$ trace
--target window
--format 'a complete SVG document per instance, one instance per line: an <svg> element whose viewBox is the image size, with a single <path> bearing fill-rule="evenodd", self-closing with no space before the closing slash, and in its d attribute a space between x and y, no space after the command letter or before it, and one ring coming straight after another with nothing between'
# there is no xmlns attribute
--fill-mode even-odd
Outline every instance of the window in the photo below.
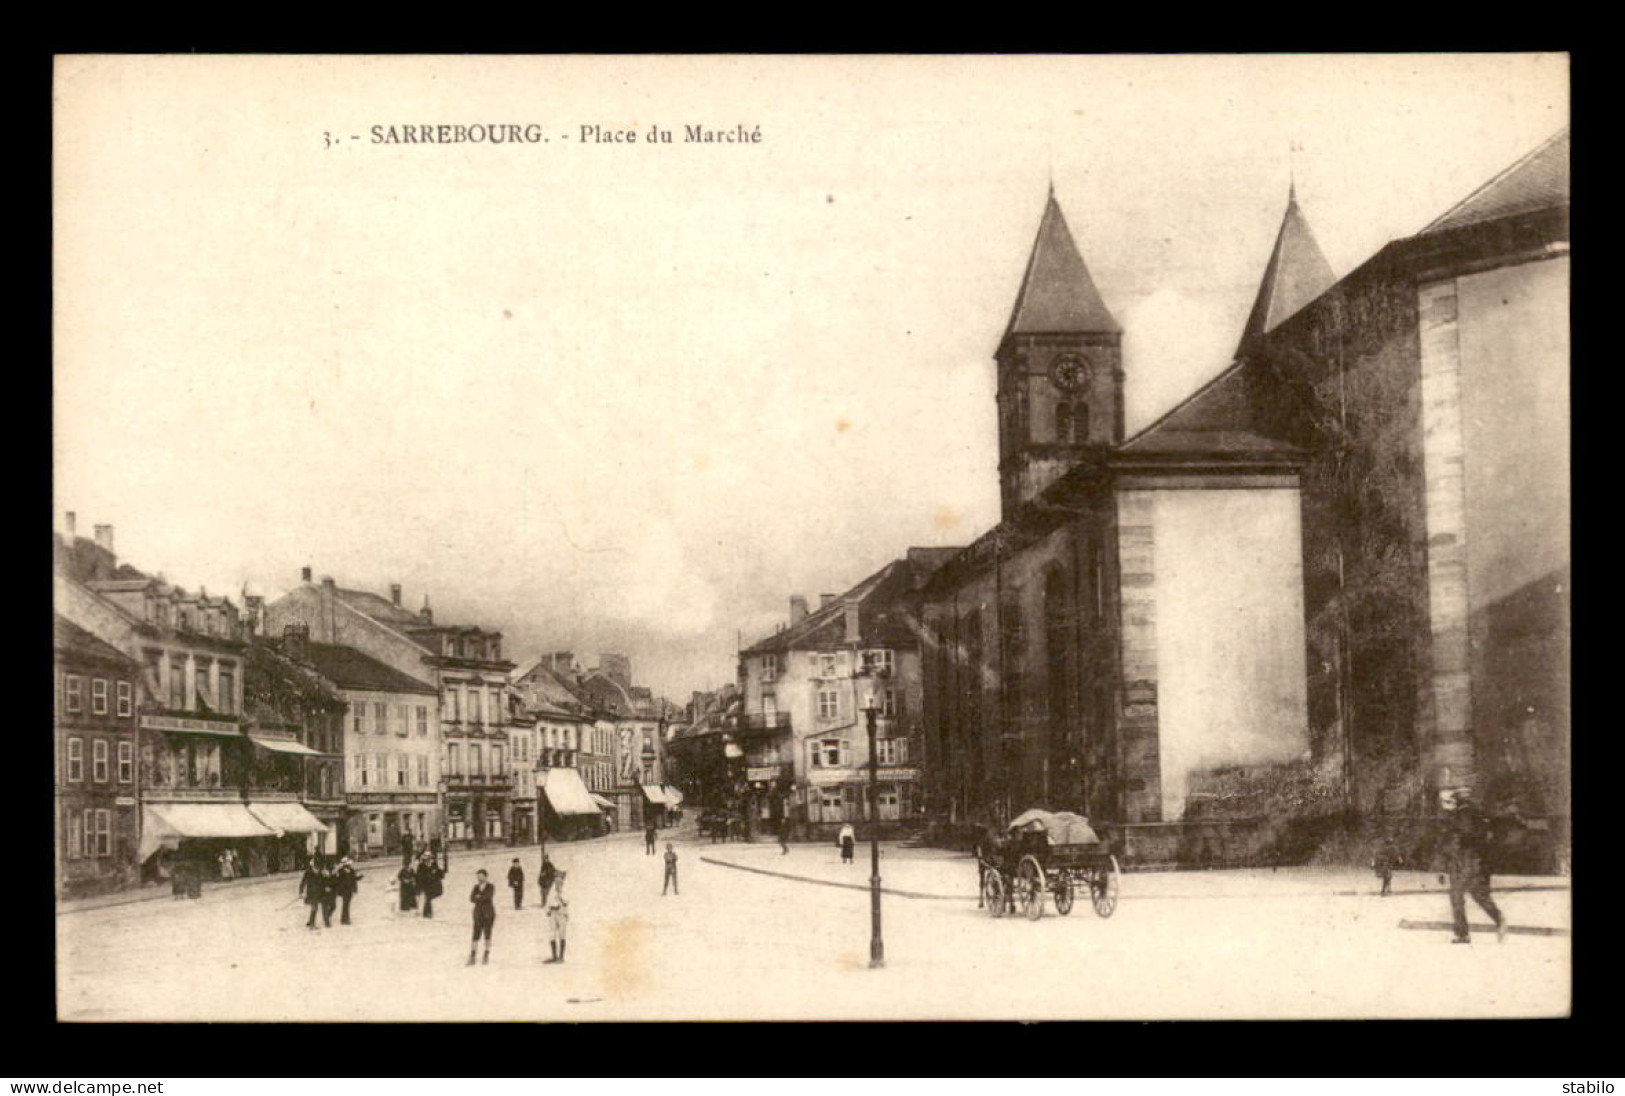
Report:
<svg viewBox="0 0 1625 1096"><path fill-rule="evenodd" d="M358 735L366 735L366 719L367 707L365 703L357 702L352 702L353 730Z"/></svg>
<svg viewBox="0 0 1625 1096"><path fill-rule="evenodd" d="M374 702L373 707L373 727L376 734L383 735L388 733L388 706L381 702Z"/></svg>
<svg viewBox="0 0 1625 1096"><path fill-rule="evenodd" d="M367 774L364 754L353 754L352 778L356 787L367 787Z"/></svg>
<svg viewBox="0 0 1625 1096"><path fill-rule="evenodd" d="M130 717L133 712L133 688L131 682L119 681L116 688L117 705L116 714L120 717Z"/></svg>
<svg viewBox="0 0 1625 1096"><path fill-rule="evenodd" d="M457 687L448 687L445 695L449 721L458 723L461 719L461 690Z"/></svg>
<svg viewBox="0 0 1625 1096"><path fill-rule="evenodd" d="M87 810L87 854L97 857L110 857L112 853L112 840L111 811L107 809Z"/></svg>
<svg viewBox="0 0 1625 1096"><path fill-rule="evenodd" d="M897 700L895 690L891 689L885 689L880 696L880 716L884 718L896 718L898 711Z"/></svg>
<svg viewBox="0 0 1625 1096"><path fill-rule="evenodd" d="M182 662L172 659L170 665L170 705L173 710L185 710L186 704L185 667Z"/></svg>
<svg viewBox="0 0 1625 1096"><path fill-rule="evenodd" d="M417 733L419 737L426 737L428 733L428 708L424 705L419 705L416 709L416 719Z"/></svg>
<svg viewBox="0 0 1625 1096"><path fill-rule="evenodd" d="M830 820L840 820L845 799L839 786L820 789L818 794L819 806Z"/></svg>
<svg viewBox="0 0 1625 1096"><path fill-rule="evenodd" d="M126 784L133 782L133 769L134 765L133 744L129 742L118 742L118 782Z"/></svg>
<svg viewBox="0 0 1625 1096"><path fill-rule="evenodd" d="M491 766L493 775L500 775L503 767L503 749L501 745L491 745Z"/></svg>
<svg viewBox="0 0 1625 1096"><path fill-rule="evenodd" d="M900 817L899 808L899 795L896 787L882 786L877 790L876 797L878 805L878 816L880 820L895 820Z"/></svg>
<svg viewBox="0 0 1625 1096"><path fill-rule="evenodd" d="M408 705L400 704L395 707L395 733L397 737L406 737L409 732L409 716Z"/></svg>
<svg viewBox="0 0 1625 1096"><path fill-rule="evenodd" d="M67 829L66 838L66 854L71 859L77 859L83 857L85 853L85 842L84 819L77 811L69 811L66 816Z"/></svg>
<svg viewBox="0 0 1625 1096"><path fill-rule="evenodd" d="M67 740L68 756L68 764L67 769L69 782L83 782L83 739L79 737L71 737Z"/></svg>
<svg viewBox="0 0 1625 1096"><path fill-rule="evenodd" d="M503 723L501 695L500 691L492 689L489 695L490 706L489 711L489 722L493 724L499 724Z"/></svg>
<svg viewBox="0 0 1625 1096"><path fill-rule="evenodd" d="M817 714L819 719L833 719L839 716L839 694L837 690L832 688L818 689L817 698Z"/></svg>
<svg viewBox="0 0 1625 1096"><path fill-rule="evenodd" d="M408 755L402 754L395 754L396 787L406 787L408 783L409 767Z"/></svg>
<svg viewBox="0 0 1625 1096"><path fill-rule="evenodd" d="M889 675L893 673L894 667L894 652L890 650L870 650L863 652L862 656L865 672L872 674Z"/></svg>
<svg viewBox="0 0 1625 1096"><path fill-rule="evenodd" d="M458 777L463 776L461 762L461 746L457 743L452 743L448 745L447 760L447 766L450 773Z"/></svg>
<svg viewBox="0 0 1625 1096"><path fill-rule="evenodd" d="M823 654L819 656L819 676L825 678L832 678L838 675L838 656L834 654Z"/></svg>
<svg viewBox="0 0 1625 1096"><path fill-rule="evenodd" d="M879 763L885 765L894 765L907 763L908 757L908 740L904 738L883 738L877 740L877 758Z"/></svg>
<svg viewBox="0 0 1625 1096"><path fill-rule="evenodd" d="M834 738L827 738L811 742L812 756L811 762L814 767L841 767L847 763L847 747L844 739Z"/></svg>
<svg viewBox="0 0 1625 1096"><path fill-rule="evenodd" d="M484 714L483 693L478 688L469 687L467 699L468 721L474 724L481 724L485 722Z"/></svg>
<svg viewBox="0 0 1625 1096"><path fill-rule="evenodd" d="M67 675L65 688L66 704L66 710L71 713L77 713L83 711L83 679L76 675Z"/></svg>
<svg viewBox="0 0 1625 1096"><path fill-rule="evenodd" d="M236 708L236 682L234 666L222 663L219 672L219 688L218 705L221 712L228 714L234 713Z"/></svg>
<svg viewBox="0 0 1625 1096"><path fill-rule="evenodd" d="M210 685L210 662L206 660L195 660L194 665L194 696L201 702L200 710L208 707L208 698L212 696L213 691Z"/></svg>
<svg viewBox="0 0 1625 1096"><path fill-rule="evenodd" d="M478 742L469 744L470 774L476 776L484 776L482 749Z"/></svg>
<svg viewBox="0 0 1625 1096"><path fill-rule="evenodd" d="M771 654L763 657L761 661L761 677L764 682L772 682L777 680L779 669L779 659L777 654Z"/></svg>
<svg viewBox="0 0 1625 1096"><path fill-rule="evenodd" d="M106 679L97 678L92 680L92 714L103 715L108 714L108 683Z"/></svg>
<svg viewBox="0 0 1625 1096"><path fill-rule="evenodd" d="M418 755L416 759L416 783L419 788L426 788L429 784L428 755Z"/></svg>

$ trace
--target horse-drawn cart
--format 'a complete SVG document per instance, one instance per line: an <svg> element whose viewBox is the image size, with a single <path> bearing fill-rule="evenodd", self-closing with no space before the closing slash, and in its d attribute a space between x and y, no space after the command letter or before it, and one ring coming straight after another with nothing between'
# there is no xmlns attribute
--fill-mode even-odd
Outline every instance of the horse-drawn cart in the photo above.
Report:
<svg viewBox="0 0 1625 1096"><path fill-rule="evenodd" d="M1077 892L1086 891L1098 916L1107 918L1115 911L1119 890L1119 867L1116 859L1083 817L1067 812L1027 811L1011 822L1006 841L979 857L982 899L993 918L1019 912L1034 920L1042 918L1046 897L1053 898L1056 910L1063 916L1071 912Z"/></svg>

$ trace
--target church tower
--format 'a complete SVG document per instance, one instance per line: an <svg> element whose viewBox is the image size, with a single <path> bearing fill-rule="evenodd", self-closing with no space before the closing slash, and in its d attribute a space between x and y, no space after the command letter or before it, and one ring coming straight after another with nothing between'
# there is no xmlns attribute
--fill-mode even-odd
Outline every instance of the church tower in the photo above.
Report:
<svg viewBox="0 0 1625 1096"><path fill-rule="evenodd" d="M1237 359L1249 358L1260 349L1265 335L1322 294L1336 282L1335 275L1320 249L1296 201L1295 186L1291 186L1286 210L1251 312L1236 352Z"/></svg>
<svg viewBox="0 0 1625 1096"><path fill-rule="evenodd" d="M1123 375L1121 361L1121 329L1105 307L1051 190L1008 327L997 350L1001 509L1005 519L1083 458L1092 447L1108 447L1123 440Z"/></svg>

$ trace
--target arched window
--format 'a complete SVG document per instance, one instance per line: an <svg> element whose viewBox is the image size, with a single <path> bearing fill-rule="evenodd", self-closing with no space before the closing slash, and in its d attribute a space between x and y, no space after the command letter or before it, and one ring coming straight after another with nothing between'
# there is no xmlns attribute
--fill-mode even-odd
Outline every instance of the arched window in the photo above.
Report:
<svg viewBox="0 0 1625 1096"><path fill-rule="evenodd" d="M1057 403L1055 418L1055 436L1058 443L1067 444L1072 441L1073 417L1073 406L1071 402L1063 399Z"/></svg>
<svg viewBox="0 0 1625 1096"><path fill-rule="evenodd" d="M1072 409L1072 435L1074 444L1084 444L1089 441L1090 427L1090 417L1089 408L1086 403L1078 402Z"/></svg>

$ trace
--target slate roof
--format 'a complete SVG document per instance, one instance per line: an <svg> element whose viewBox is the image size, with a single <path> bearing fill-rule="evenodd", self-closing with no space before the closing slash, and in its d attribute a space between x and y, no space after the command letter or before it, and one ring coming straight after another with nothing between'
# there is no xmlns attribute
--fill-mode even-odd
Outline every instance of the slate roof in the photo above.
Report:
<svg viewBox="0 0 1625 1096"><path fill-rule="evenodd" d="M1417 234L1426 235L1537 210L1567 205L1570 200L1570 167L1571 145L1569 130L1565 127L1506 169L1488 181Z"/></svg>
<svg viewBox="0 0 1625 1096"><path fill-rule="evenodd" d="M1077 248L1055 196L1051 190L1005 336L1016 334L1062 333L1121 333L1121 329L1106 307Z"/></svg>
<svg viewBox="0 0 1625 1096"><path fill-rule="evenodd" d="M61 615L54 615L54 649L56 653L73 660L86 661L128 669L138 667L138 663L110 644Z"/></svg>
<svg viewBox="0 0 1625 1096"><path fill-rule="evenodd" d="M1265 334L1318 297L1333 285L1336 279L1296 201L1294 189L1289 190L1288 204L1265 270L1255 302L1246 324L1236 353L1239 358L1255 348Z"/></svg>
<svg viewBox="0 0 1625 1096"><path fill-rule="evenodd" d="M918 639L905 595L921 586L935 567L907 558L891 562L833 601L792 626L758 642L740 653L748 655L800 649L828 649L856 642L868 647L904 647L916 644ZM846 635L846 603L854 600L859 602L859 637ZM960 549L944 549L952 555Z"/></svg>
<svg viewBox="0 0 1625 1096"><path fill-rule="evenodd" d="M437 695L437 690L432 686L399 671L354 648L310 641L307 645L307 660L323 676L340 687L385 692L404 692Z"/></svg>
<svg viewBox="0 0 1625 1096"><path fill-rule="evenodd" d="M420 615L395 604L389 599L368 592L335 587L335 595L347 604L368 616L385 623L421 625L425 623Z"/></svg>
<svg viewBox="0 0 1625 1096"><path fill-rule="evenodd" d="M1118 447L1118 453L1134 456L1172 455L1230 457L1288 457L1302 452L1299 447L1273 436L1263 421L1265 401L1285 397L1257 368L1239 361L1168 412Z"/></svg>

